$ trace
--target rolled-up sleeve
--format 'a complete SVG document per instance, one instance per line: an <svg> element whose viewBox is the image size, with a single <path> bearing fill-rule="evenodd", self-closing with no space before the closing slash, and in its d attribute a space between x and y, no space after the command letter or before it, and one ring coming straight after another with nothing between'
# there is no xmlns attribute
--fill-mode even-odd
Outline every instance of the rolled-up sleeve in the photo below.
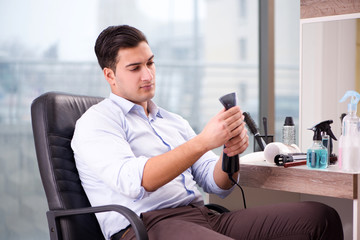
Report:
<svg viewBox="0 0 360 240"><path fill-rule="evenodd" d="M224 198L229 195L232 191L234 187L227 190L220 188L216 183L214 177L214 169L217 162L219 158L213 151L208 151L191 167L194 178L198 185L203 188L205 192L218 195L219 197ZM187 137L188 140L196 136L196 134L191 127L187 121L186 127Z"/></svg>
<svg viewBox="0 0 360 240"><path fill-rule="evenodd" d="M202 187L205 192L218 195L219 197L224 198L229 195L232 191L234 187L231 188L226 190L219 187L216 183L214 177L214 170L216 163L219 158L218 156L211 151L210 151L206 153L193 165L192 169L195 180L200 187Z"/></svg>

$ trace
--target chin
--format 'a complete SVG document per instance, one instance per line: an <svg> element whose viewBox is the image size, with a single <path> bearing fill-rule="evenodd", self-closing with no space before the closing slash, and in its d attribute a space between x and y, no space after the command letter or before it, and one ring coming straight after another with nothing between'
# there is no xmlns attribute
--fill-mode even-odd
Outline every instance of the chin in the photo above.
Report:
<svg viewBox="0 0 360 240"><path fill-rule="evenodd" d="M142 101L144 102L152 99L155 95L156 94L152 93L148 92L149 93L141 94Z"/></svg>
<svg viewBox="0 0 360 240"><path fill-rule="evenodd" d="M151 89L150 91L146 91L146 93L145 94L151 98L153 98L155 95L155 89Z"/></svg>
<svg viewBox="0 0 360 240"><path fill-rule="evenodd" d="M155 93L151 93L153 94L150 94L148 99L150 100L151 99L155 96Z"/></svg>

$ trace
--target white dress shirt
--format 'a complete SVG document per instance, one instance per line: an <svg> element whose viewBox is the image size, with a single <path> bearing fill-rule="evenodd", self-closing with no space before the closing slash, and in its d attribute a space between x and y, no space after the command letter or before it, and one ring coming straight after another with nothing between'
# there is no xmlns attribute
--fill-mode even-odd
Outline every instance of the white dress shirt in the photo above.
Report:
<svg viewBox="0 0 360 240"><path fill-rule="evenodd" d="M147 192L141 185L144 166L149 158L162 154L173 149L187 141L196 135L186 120L179 116L156 106L152 101L148 102L149 117L147 117L142 107L111 93L110 97L91 107L77 122L71 145L73 149L77 168L85 191L92 206L99 206L111 204L118 204L128 207L140 216L141 213L157 209L178 207L187 205L191 203L203 204L202 196L196 184L203 188L205 192L217 194L221 197L227 196L231 191L219 188L214 181L213 172L218 156L211 151L206 153L187 170L170 182L153 192ZM106 239L110 239L112 235L129 225L128 221L115 211L95 214Z"/></svg>

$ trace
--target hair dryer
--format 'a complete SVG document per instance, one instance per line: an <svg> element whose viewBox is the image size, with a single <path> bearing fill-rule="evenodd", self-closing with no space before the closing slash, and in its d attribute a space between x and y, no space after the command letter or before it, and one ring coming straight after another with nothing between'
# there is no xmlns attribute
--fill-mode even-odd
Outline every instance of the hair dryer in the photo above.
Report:
<svg viewBox="0 0 360 240"><path fill-rule="evenodd" d="M238 171L239 171L239 156L237 155L230 157L227 154L223 153L222 168L223 171L229 174L232 174ZM235 92L223 96L218 100L222 103L226 110L230 109L232 107L236 106L236 94Z"/></svg>

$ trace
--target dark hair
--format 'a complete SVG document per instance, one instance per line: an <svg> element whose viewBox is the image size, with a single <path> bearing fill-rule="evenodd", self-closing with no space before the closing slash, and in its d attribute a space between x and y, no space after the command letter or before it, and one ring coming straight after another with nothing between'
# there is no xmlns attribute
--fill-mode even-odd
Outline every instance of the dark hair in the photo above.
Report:
<svg viewBox="0 0 360 240"><path fill-rule="evenodd" d="M100 66L103 70L106 67L112 69L115 73L116 65L117 61L118 51L123 48L130 48L137 47L140 42L144 41L148 43L146 38L144 34L139 30L133 27L126 25L120 25L118 26L110 26L103 30L98 37L96 41L94 49Z"/></svg>

